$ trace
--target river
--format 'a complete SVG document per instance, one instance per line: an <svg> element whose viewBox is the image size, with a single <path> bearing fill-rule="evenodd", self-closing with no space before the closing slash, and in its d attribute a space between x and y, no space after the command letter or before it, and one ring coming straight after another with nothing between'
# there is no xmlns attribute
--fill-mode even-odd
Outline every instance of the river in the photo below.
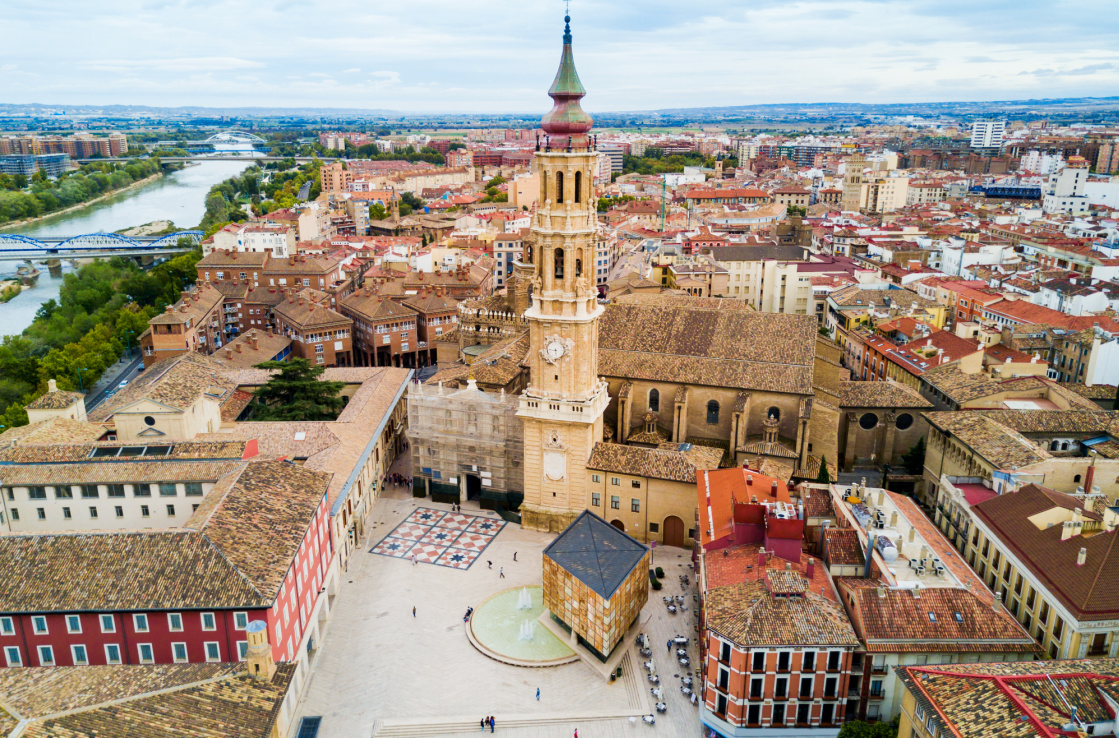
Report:
<svg viewBox="0 0 1119 738"><path fill-rule="evenodd" d="M198 226L205 212L205 197L212 186L243 171L249 164L233 161L206 161L202 159L200 163L169 174L153 182L68 213L43 219L27 226L2 232L33 236L77 235L101 232L113 232L159 220L171 220L180 230ZM30 325L40 306L50 299L58 299L63 277L52 277L45 266L39 265L41 273L34 286L0 307L0 335L17 335ZM0 275L12 275L20 264L16 262L0 262ZM63 273L71 270L70 263L64 262Z"/></svg>

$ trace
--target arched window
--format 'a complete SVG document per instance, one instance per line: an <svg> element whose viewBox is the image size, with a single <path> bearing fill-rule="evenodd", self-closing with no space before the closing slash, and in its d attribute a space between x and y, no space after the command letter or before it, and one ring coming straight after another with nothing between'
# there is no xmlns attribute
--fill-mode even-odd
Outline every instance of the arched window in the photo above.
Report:
<svg viewBox="0 0 1119 738"><path fill-rule="evenodd" d="M1061 451L1067 451L1068 449L1068 442L1062 442L1061 445Z"/></svg>
<svg viewBox="0 0 1119 738"><path fill-rule="evenodd" d="M564 176L563 172L557 172L556 177L556 189L557 197L556 202L562 204L564 201Z"/></svg>
<svg viewBox="0 0 1119 738"><path fill-rule="evenodd" d="M1079 483L1081 480L1081 475L1078 474L1074 476L1074 483Z"/></svg>
<svg viewBox="0 0 1119 738"><path fill-rule="evenodd" d="M574 199L575 203L581 203L582 178L581 171L577 171L574 176Z"/></svg>
<svg viewBox="0 0 1119 738"><path fill-rule="evenodd" d="M554 277L558 280L562 280L564 276L564 252L562 248L556 248L554 251Z"/></svg>
<svg viewBox="0 0 1119 738"><path fill-rule="evenodd" d="M582 274L582 259L576 259L575 268L575 276L579 278Z"/></svg>
<svg viewBox="0 0 1119 738"><path fill-rule="evenodd" d="M1050 450L1055 451L1059 450L1060 445L1059 441L1053 440L1050 445Z"/></svg>
<svg viewBox="0 0 1119 738"><path fill-rule="evenodd" d="M776 405L767 409L766 413L766 417L772 417L780 421L781 414L780 409Z"/></svg>
<svg viewBox="0 0 1119 738"><path fill-rule="evenodd" d="M653 412L659 412L659 392L656 388L649 390L648 399L648 409Z"/></svg>
<svg viewBox="0 0 1119 738"><path fill-rule="evenodd" d="M530 245L525 245L524 250L525 259L525 263L530 264L534 264L534 260L533 247Z"/></svg>
<svg viewBox="0 0 1119 738"><path fill-rule="evenodd" d="M546 172L541 172L541 202L547 200L547 185L548 185Z"/></svg>
<svg viewBox="0 0 1119 738"><path fill-rule="evenodd" d="M712 400L707 403L707 424L719 424L719 419L720 406L717 401Z"/></svg>

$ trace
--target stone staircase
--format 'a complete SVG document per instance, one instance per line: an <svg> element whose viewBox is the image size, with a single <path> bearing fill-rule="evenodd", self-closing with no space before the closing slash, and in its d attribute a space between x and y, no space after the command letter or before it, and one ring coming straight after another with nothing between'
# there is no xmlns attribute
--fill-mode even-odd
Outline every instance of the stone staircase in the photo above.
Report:
<svg viewBox="0 0 1119 738"><path fill-rule="evenodd" d="M479 718L465 718L447 717L442 719L392 720L377 721L372 733L373 738L393 738L481 734ZM498 732L519 728L578 727L582 730L587 726L597 723L627 721L631 715L639 717L646 713L640 709L622 713L606 713L564 716L518 716L498 717L496 727Z"/></svg>

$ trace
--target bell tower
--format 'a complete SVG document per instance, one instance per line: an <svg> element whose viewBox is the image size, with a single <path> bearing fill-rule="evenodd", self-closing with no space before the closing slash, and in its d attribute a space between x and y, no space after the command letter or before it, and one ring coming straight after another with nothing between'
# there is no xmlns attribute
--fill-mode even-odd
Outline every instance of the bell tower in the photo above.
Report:
<svg viewBox="0 0 1119 738"><path fill-rule="evenodd" d="M595 274L597 222L593 183L598 158L590 132L594 121L579 106L585 94L573 61L570 17L566 17L563 49L559 69L548 94L555 104L542 120L543 138L538 140L536 158L542 189L532 226L531 253L525 257L532 265L531 304L524 314L529 326L530 349L526 359L530 369L530 382L520 399L518 414L524 422L524 500L521 511L524 528L561 531L586 507L586 463L594 444L603 438L603 415L609 400L606 383L597 376L598 321L604 309L598 304Z"/></svg>

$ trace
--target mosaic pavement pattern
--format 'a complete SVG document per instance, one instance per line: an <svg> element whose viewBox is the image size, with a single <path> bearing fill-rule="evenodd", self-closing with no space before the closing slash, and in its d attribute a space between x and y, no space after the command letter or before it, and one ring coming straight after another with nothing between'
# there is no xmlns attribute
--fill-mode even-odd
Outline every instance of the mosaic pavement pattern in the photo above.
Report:
<svg viewBox="0 0 1119 738"><path fill-rule="evenodd" d="M503 520L462 513L448 512L422 507L416 510L371 549L371 553L402 559L414 559L418 563L431 564L464 570L468 569L480 556L506 524Z"/></svg>

